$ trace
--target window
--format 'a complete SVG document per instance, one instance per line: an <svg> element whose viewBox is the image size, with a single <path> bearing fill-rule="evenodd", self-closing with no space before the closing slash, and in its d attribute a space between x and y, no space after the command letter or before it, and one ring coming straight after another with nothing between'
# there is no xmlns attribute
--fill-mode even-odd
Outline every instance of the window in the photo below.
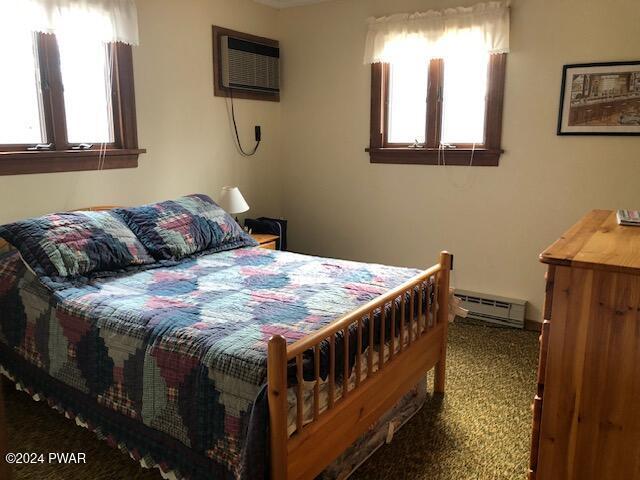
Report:
<svg viewBox="0 0 640 480"><path fill-rule="evenodd" d="M10 33L0 33L0 62L4 66L0 84L0 175L136 167L139 154L146 151L138 148L136 124L131 46L118 42L106 43L91 36L35 33L28 30L15 29Z"/></svg>
<svg viewBox="0 0 640 480"><path fill-rule="evenodd" d="M425 143L426 127L426 117L428 74L428 63L413 64L409 62L395 64L389 68L388 119L388 142L394 144L404 144L416 142Z"/></svg>
<svg viewBox="0 0 640 480"><path fill-rule="evenodd" d="M497 0L474 5L412 13L399 13L384 17L369 18L363 62L371 64L371 123L369 152L372 163L400 163L444 165L497 166L501 152L502 111L506 56L509 50L510 13L509 0Z"/></svg>
<svg viewBox="0 0 640 480"><path fill-rule="evenodd" d="M502 152L500 142L501 138L502 110L506 54L475 53L467 55L461 55L421 62L372 63L371 118L371 141L368 149L372 163L397 163L496 166Z"/></svg>
<svg viewBox="0 0 640 480"><path fill-rule="evenodd" d="M26 31L10 39L1 39L2 59L4 73L0 78L0 103L3 107L0 116L0 144L36 144L45 142L45 130L42 100L41 83L36 44L36 37L31 33Z"/></svg>

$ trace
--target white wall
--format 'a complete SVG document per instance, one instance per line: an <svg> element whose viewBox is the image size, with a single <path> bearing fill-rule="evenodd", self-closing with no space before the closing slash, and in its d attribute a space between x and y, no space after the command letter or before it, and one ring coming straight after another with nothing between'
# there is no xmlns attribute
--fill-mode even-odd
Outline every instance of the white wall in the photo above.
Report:
<svg viewBox="0 0 640 480"><path fill-rule="evenodd" d="M536 255L590 208L640 208L640 138L602 137L559 137L555 135L562 65L568 63L640 59L640 10L637 0L513 0L512 5L511 53L508 58L504 115L503 147L506 151L498 168L474 168L370 164L364 149L369 143L370 68L362 64L366 17L475 3L463 0L433 1L403 0L342 0L282 11L280 18L284 73L282 112L285 214L291 222L291 248L318 254L403 265L426 266L435 263L440 248L455 253L456 267L453 279L457 287L528 299L532 303L527 317L539 320L543 288L543 270Z"/></svg>
<svg viewBox="0 0 640 480"><path fill-rule="evenodd" d="M139 168L107 171L10 176L0 177L0 223L53 211L99 204L134 205L196 192L206 193L216 198L222 186L228 184L239 185L252 208L250 215L279 214L281 206L278 170L280 154L280 107L278 103L236 100L236 113L244 145L253 145L253 125L261 124L263 141L257 154L250 158L243 157L236 151L228 117L227 100L213 95L212 39L211 26L215 24L267 37L278 38L278 11L248 0L137 0L140 30L140 46L134 49L134 68L139 138L140 148L148 148L148 153L139 157Z"/></svg>

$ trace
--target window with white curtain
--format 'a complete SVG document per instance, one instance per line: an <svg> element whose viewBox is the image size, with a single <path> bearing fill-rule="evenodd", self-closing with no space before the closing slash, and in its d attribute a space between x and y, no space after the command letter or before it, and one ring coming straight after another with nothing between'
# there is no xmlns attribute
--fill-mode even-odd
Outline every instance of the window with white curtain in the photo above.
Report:
<svg viewBox="0 0 640 480"><path fill-rule="evenodd" d="M0 174L31 173L137 166L138 147L135 119L131 46L138 44L137 15L134 0L5 0L0 3L0 62L5 68L0 80L0 168Z"/></svg>
<svg viewBox="0 0 640 480"><path fill-rule="evenodd" d="M372 99L370 157L372 162L473 165L497 165L500 154L501 119L506 57L509 34L509 2L489 2L472 6L370 19L365 52L365 63L372 63Z"/></svg>

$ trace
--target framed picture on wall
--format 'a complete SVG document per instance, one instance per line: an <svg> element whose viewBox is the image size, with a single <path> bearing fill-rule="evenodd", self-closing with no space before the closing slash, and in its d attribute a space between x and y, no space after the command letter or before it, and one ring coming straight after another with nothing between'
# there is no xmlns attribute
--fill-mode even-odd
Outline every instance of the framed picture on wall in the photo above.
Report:
<svg viewBox="0 0 640 480"><path fill-rule="evenodd" d="M640 135L640 61L564 65L559 115L557 135Z"/></svg>

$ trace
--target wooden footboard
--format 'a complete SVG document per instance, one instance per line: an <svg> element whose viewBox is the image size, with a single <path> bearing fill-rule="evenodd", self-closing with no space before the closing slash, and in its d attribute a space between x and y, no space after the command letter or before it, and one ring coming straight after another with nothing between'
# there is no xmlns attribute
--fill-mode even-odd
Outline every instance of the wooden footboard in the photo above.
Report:
<svg viewBox="0 0 640 480"><path fill-rule="evenodd" d="M444 393L448 310L449 276L453 257L447 252L441 252L439 263L396 288L338 319L326 327L288 346L282 336L276 335L270 339L268 349L268 389L270 420L271 478L277 480L312 479L341 454L421 379L430 369L435 367L435 392ZM314 362L313 418L307 422L303 417L303 356L311 353ZM296 432L288 437L287 365L290 360L296 363ZM329 343L328 392L328 406L321 412L320 399L320 344ZM348 361L343 362L343 372L336 372L336 338L342 338L343 359L349 359L349 335L356 335L355 378L350 383L350 366ZM435 277L436 301L432 300L425 286L431 277ZM374 328L364 329L365 321L372 325L376 316L380 324L378 336L374 338ZM340 378L341 394L339 399L336 394L337 382ZM400 321L396 321L396 305L399 305ZM374 351L377 347L379 353L374 366ZM406 309L418 314L405 316ZM358 354L363 351L363 346L367 347L365 356ZM389 330L389 338L385 339L385 330ZM384 355L385 345L389 353Z"/></svg>

